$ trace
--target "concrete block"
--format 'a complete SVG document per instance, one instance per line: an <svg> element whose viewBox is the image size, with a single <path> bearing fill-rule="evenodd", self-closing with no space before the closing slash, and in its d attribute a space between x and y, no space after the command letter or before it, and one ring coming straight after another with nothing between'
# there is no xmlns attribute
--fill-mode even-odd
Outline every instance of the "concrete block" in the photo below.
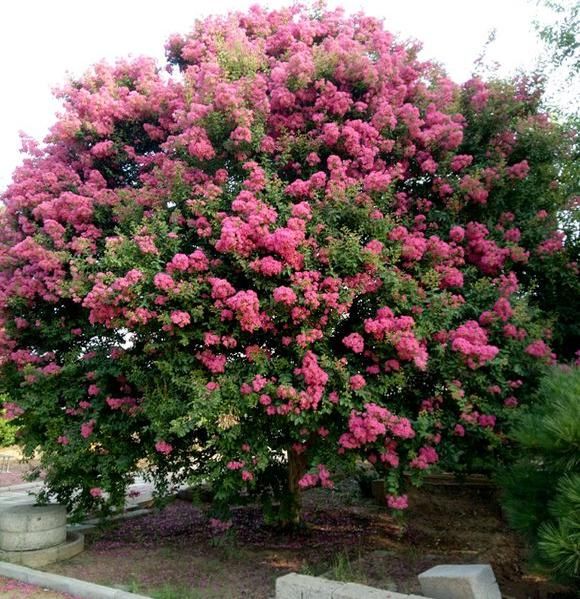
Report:
<svg viewBox="0 0 580 599"><path fill-rule="evenodd" d="M353 583L347 583L341 588L335 591L332 596L332 599L424 599L426 598L413 595L408 595L359 584Z"/></svg>
<svg viewBox="0 0 580 599"><path fill-rule="evenodd" d="M58 545L66 541L66 508L61 505L25 505L11 506L0 511L0 550L7 551L25 551L42 549Z"/></svg>
<svg viewBox="0 0 580 599"><path fill-rule="evenodd" d="M62 526L51 530L45 530L33 532L10 532L0 530L0 550L9 551L24 551L42 549L56 546L64 542L66 538L66 526Z"/></svg>
<svg viewBox="0 0 580 599"><path fill-rule="evenodd" d="M473 565L440 565L423 572L418 576L422 591L424 595L433 599L501 599L501 594L492 569L490 565L483 564L481 565L475 564Z"/></svg>
<svg viewBox="0 0 580 599"><path fill-rule="evenodd" d="M344 583L311 576L301 575L292 573L281 577L276 580L276 599L333 599L333 593L344 586Z"/></svg>
<svg viewBox="0 0 580 599"><path fill-rule="evenodd" d="M51 530L66 525L66 510L65 506L59 505L38 505L15 505L0 511L0 531L13 532L36 532L46 530Z"/></svg>
<svg viewBox="0 0 580 599"><path fill-rule="evenodd" d="M82 552L84 548L84 535L77 533L69 533L65 542L57 546L35 550L23 551L4 551L0 550L0 560L14 564L19 564L33 568L39 568L51 563L68 559Z"/></svg>

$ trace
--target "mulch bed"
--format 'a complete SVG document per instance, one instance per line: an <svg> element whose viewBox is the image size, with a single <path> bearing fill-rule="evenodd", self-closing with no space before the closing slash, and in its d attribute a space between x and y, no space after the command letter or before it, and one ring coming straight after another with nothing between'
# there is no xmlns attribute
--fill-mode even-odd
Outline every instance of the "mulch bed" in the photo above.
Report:
<svg viewBox="0 0 580 599"><path fill-rule="evenodd" d="M231 528L224 536L216 535L209 523L206 509L178 499L162 511L124 521L114 527L89 536L86 551L72 560L48 567L50 571L103 584L113 585L164 599L214 599L219 597L265 599L272 597L276 577L292 571L351 580L387 589L410 593L420 591L416 577L418 573L434 565L445 563L491 563L504 595L513 598L553 599L575 596L526 571L524 550L519 540L505 525L493 488L429 486L410 492L410 505L404 527L370 499L360 499L356 482L344 481L335 492L317 489L305 493L304 501L304 528L294 532L280 532L265 525L258 508L243 507L233 510Z"/></svg>

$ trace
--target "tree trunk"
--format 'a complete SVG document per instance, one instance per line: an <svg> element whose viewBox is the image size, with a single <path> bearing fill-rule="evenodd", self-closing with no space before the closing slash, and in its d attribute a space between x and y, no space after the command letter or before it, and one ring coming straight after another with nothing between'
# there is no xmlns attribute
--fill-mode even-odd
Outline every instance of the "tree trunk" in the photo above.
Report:
<svg viewBox="0 0 580 599"><path fill-rule="evenodd" d="M298 483L305 473L307 464L305 454L296 452L293 448L288 449L288 495L283 516L283 525L287 527L295 527L300 524L301 518L301 490Z"/></svg>

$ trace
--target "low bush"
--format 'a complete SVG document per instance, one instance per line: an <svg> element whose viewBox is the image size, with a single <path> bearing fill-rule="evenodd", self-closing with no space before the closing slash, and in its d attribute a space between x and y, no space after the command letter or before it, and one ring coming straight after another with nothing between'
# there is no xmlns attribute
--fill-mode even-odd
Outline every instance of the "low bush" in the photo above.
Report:
<svg viewBox="0 0 580 599"><path fill-rule="evenodd" d="M580 582L580 368L570 370L554 369L544 380L540 387L538 403L521 417L512 434L520 452L517 462L500 474L499 481L503 491L503 505L510 524L526 538L530 545L532 562L556 579L574 583Z"/></svg>

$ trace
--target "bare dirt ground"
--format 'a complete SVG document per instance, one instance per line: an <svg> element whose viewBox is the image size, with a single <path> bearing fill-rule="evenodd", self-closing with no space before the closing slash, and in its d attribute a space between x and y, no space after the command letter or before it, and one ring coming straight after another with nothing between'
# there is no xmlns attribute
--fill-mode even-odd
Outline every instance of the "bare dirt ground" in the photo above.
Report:
<svg viewBox="0 0 580 599"><path fill-rule="evenodd" d="M357 484L348 480L335 491L315 490L306 493L304 501L304 528L292 533L281 533L265 526L257 507L236 508L232 515L232 527L225 536L215 536L208 522L207 506L196 506L178 499L163 511L126 521L114 527L89 536L86 551L72 560L48 567L50 571L147 594L160 599L215 599L219 597L265 599L273 596L275 578L291 571L355 581L401 592L420 592L416 575L434 565L445 563L492 563L504 596L519 599L566 599L574 595L526 571L524 550L518 539L506 526L493 489L426 486L411 493L405 527L393 520L384 508L359 496Z"/></svg>

